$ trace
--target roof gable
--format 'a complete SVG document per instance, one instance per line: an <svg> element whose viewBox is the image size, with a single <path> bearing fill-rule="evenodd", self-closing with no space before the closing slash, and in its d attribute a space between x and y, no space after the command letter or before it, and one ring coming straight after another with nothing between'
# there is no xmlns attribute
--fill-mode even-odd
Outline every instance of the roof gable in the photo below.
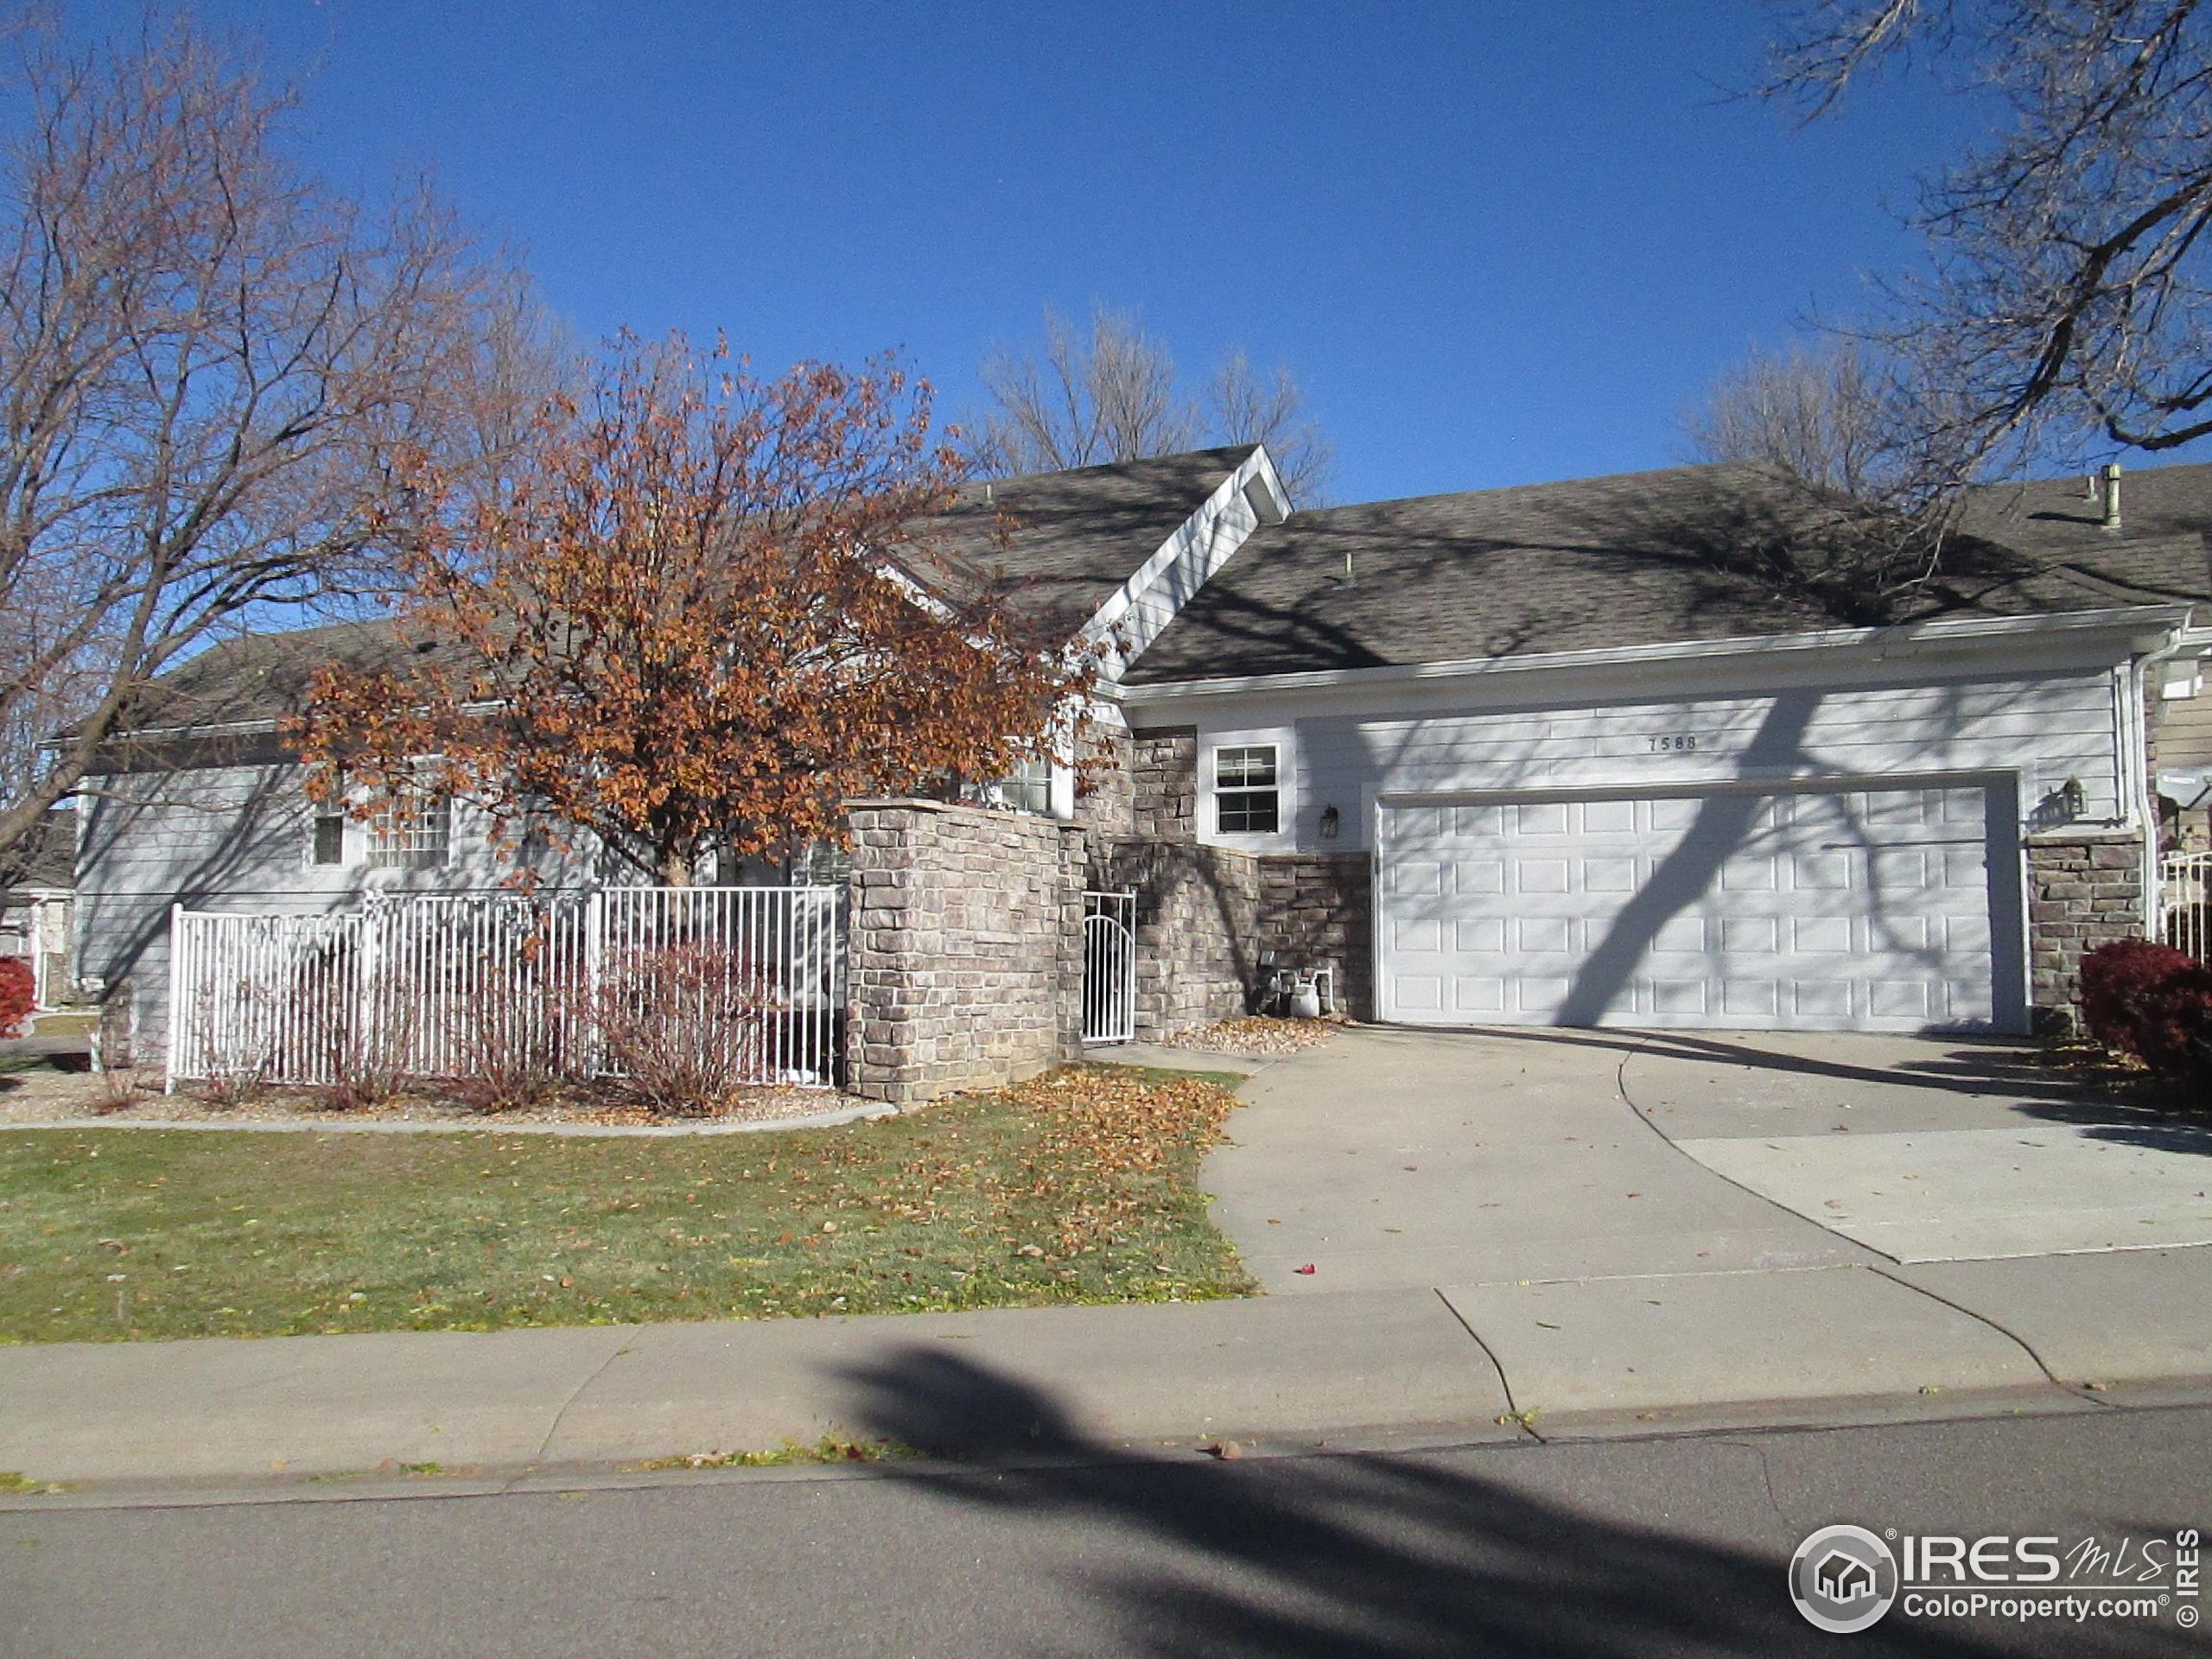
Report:
<svg viewBox="0 0 2212 1659"><path fill-rule="evenodd" d="M950 555L950 582L995 588L1019 613L1071 639L1173 540L1252 456L1257 446L1243 445L1049 474L975 482L963 486L952 507L918 523L916 534ZM462 665L459 650L393 619L379 618L272 632L243 634L219 641L160 677L144 696L130 729L143 733L270 725L299 713L315 671L334 663L364 673L425 664Z"/></svg>

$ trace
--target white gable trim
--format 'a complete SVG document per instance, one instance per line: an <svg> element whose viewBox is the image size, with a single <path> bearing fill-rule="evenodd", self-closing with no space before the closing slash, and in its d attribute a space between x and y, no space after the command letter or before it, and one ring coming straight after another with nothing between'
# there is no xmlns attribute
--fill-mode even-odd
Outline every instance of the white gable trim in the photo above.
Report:
<svg viewBox="0 0 2212 1659"><path fill-rule="evenodd" d="M1082 639L1115 641L1114 671L1133 661L1161 633L1183 606L1262 523L1280 522L1289 514L1288 495L1262 445L1256 448L1098 609L1080 632Z"/></svg>

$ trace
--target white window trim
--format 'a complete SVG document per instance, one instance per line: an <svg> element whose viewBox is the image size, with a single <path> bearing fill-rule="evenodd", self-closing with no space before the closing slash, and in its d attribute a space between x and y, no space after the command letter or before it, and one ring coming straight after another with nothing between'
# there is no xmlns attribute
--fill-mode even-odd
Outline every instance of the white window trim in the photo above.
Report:
<svg viewBox="0 0 2212 1659"><path fill-rule="evenodd" d="M362 852L359 830L346 810L310 802L303 829L302 861L309 870L338 871L353 868L359 864ZM318 826L324 819L334 817L340 821L340 855L335 863L321 863L316 857Z"/></svg>
<svg viewBox="0 0 2212 1659"><path fill-rule="evenodd" d="M1199 842L1246 851L1267 853L1294 851L1297 845L1300 802L1297 788L1298 765L1294 728L1275 728L1208 733L1202 735L1199 769ZM1277 830L1273 832L1224 832L1218 829L1218 757L1223 750L1268 746L1275 749L1278 801Z"/></svg>
<svg viewBox="0 0 2212 1659"><path fill-rule="evenodd" d="M362 828L363 862L370 869L402 872L447 869L454 863L456 842L455 804L450 796L442 794L424 798L411 808L413 822L404 826L398 823L398 810L393 803L383 803ZM397 835L403 842L423 836L425 824L442 818L443 831L442 842L435 847L386 847L379 844L387 835Z"/></svg>

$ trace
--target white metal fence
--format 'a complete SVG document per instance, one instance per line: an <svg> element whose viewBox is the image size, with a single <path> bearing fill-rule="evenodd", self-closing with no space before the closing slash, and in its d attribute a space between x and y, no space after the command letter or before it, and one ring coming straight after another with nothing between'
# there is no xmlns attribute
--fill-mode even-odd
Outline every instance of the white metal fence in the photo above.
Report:
<svg viewBox="0 0 2212 1659"><path fill-rule="evenodd" d="M2168 855L2162 860L2162 926L2164 943L2202 961L2212 961L2212 851Z"/></svg>
<svg viewBox="0 0 2212 1659"><path fill-rule="evenodd" d="M1083 1041L1088 1045L1118 1044L1133 1041L1135 1032L1136 943L1135 892L1085 891L1084 925Z"/></svg>
<svg viewBox="0 0 2212 1659"><path fill-rule="evenodd" d="M244 1078L277 1084L334 1084L365 1075L456 1078L524 1065L574 1078L612 1075L621 1069L607 1033L664 1022L683 1040L723 1042L741 1082L822 1085L834 1082L845 988L843 889L833 887L613 889L588 895L414 895L374 899L360 910L313 917L172 911L168 1081Z"/></svg>

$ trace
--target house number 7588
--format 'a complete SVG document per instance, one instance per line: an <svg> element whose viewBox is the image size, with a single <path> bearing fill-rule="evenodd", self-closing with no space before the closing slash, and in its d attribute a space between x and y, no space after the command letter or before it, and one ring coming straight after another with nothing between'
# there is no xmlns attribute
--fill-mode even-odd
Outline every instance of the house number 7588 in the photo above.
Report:
<svg viewBox="0 0 2212 1659"><path fill-rule="evenodd" d="M1681 752L1693 751L1697 748L1697 738L1693 734L1665 734L1651 736L1648 741L1649 752Z"/></svg>

